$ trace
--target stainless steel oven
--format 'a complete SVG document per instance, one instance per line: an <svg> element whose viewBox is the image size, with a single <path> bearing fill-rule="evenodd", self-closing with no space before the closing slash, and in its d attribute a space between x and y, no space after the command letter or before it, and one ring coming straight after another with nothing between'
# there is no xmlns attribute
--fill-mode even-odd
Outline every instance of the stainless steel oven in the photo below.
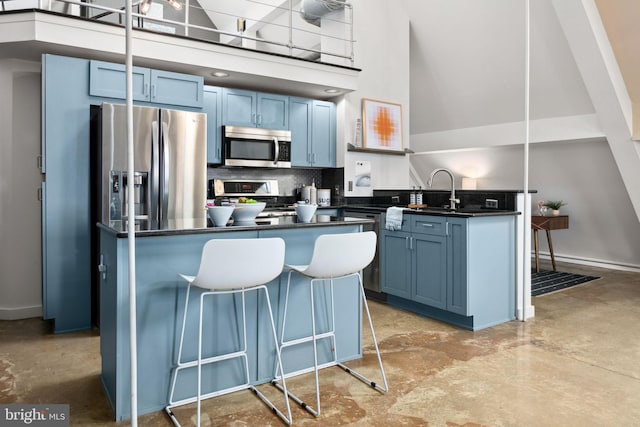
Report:
<svg viewBox="0 0 640 427"><path fill-rule="evenodd" d="M223 126L222 134L222 148L223 166L242 166L276 168L291 168L291 132L287 130L279 130L231 126Z"/></svg>

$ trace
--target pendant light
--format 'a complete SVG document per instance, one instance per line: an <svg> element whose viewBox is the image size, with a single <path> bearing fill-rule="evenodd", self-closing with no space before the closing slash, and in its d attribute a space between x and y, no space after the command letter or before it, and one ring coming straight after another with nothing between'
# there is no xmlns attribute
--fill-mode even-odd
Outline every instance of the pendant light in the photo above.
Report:
<svg viewBox="0 0 640 427"><path fill-rule="evenodd" d="M153 0L142 0L140 4L140 13L143 14L147 14L149 11ZM173 8L173 9L178 11L183 9L183 5L177 0L166 0Z"/></svg>

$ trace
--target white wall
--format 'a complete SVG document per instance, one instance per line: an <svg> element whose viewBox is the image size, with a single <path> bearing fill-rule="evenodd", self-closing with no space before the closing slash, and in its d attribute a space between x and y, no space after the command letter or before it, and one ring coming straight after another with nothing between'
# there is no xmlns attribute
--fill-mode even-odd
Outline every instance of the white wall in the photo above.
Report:
<svg viewBox="0 0 640 427"><path fill-rule="evenodd" d="M42 178L37 163L37 157L40 153L40 64L12 59L2 59L0 63L0 97L3 101L0 105L0 196L0 281L0 319L12 319L41 316L41 255L40 251L41 229L41 205L38 199L38 191Z"/></svg>
<svg viewBox="0 0 640 427"><path fill-rule="evenodd" d="M458 187L462 176L478 177L479 189L522 189L524 185L523 145L525 138L524 56L525 48L524 3L505 0L452 0L448 2L405 0L404 4L412 17L411 50L411 82L412 148L418 153L410 159L423 182L434 167L450 167L458 176ZM573 15L560 19L552 0L531 1L531 139L529 187L539 192L532 200L563 199L570 203L563 210L570 215L570 230L554 232L554 252L567 260L600 262L612 266L640 267L640 228L632 200L619 169L619 159L611 149L611 140L622 140L608 124L607 114L615 116L614 102L606 104L598 99L611 95L609 77L604 73L584 80L585 71L579 57L599 57L597 49L580 54L565 34ZM462 16L456 10L466 10Z"/></svg>
<svg viewBox="0 0 640 427"><path fill-rule="evenodd" d="M372 195L372 188L407 188L409 184L409 156L348 152L345 145L354 141L354 130L356 119L361 117L361 98L366 98L395 103L402 105L403 135L404 147L410 147L410 129L409 112L410 98L409 77L410 56L409 41L409 18L404 10L395 3L383 0L354 0L354 30L356 67L361 69L358 80L358 89L348 94L338 101L338 116L337 139L338 165L345 168L345 196L361 196ZM371 188L359 188L354 187L354 191L348 191L348 182L355 179L355 165L357 161L366 161L371 163Z"/></svg>
<svg viewBox="0 0 640 427"><path fill-rule="evenodd" d="M536 213L538 200L563 200L568 203L560 211L570 216L570 230L552 231L555 255L568 261L601 263L613 267L640 268L640 231L631 202L624 189L623 183L606 140L601 139L578 142L555 142L535 143L530 146L530 189L538 191L532 195L532 212ZM430 171L438 167L449 167L456 176L456 186L460 189L462 176L477 176L478 189L523 189L523 145L513 145L438 152L414 155L411 163L420 171ZM545 238L541 237L541 252L548 252ZM445 183L435 183L434 187L445 188Z"/></svg>

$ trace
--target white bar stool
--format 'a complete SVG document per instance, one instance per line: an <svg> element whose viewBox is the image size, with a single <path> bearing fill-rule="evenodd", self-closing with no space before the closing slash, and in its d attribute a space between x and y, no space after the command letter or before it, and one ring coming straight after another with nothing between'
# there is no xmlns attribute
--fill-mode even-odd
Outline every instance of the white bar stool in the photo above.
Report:
<svg viewBox="0 0 640 427"><path fill-rule="evenodd" d="M197 402L197 425L200 426L201 408L202 400L245 389L250 389L286 423L291 425L291 414L285 382L282 387L286 410L286 416L270 402L268 398L250 384L249 367L247 352L247 333L245 293L252 291L264 290L276 354L276 362L281 365L280 352L268 290L266 284L280 275L283 269L285 252L285 242L280 238L262 238L258 239L231 239L209 240L204 246L200 266L196 277L179 274L188 284L185 302L177 365L172 376L169 403L165 410L176 426L181 426L171 408ZM242 348L228 353L203 357L203 309L205 297L223 294L242 294ZM202 385L202 366L235 358L241 358L244 363L244 373L246 380L242 384L203 394ZM189 295L192 285L204 289L200 296L198 330L198 354L196 360L182 361L182 356L189 301ZM174 397L177 375L180 370L197 367L197 386L196 395L175 401ZM281 367L280 374L284 375Z"/></svg>
<svg viewBox="0 0 640 427"><path fill-rule="evenodd" d="M289 391L288 395L303 408L315 416L320 416L320 396L318 378L318 370L330 366L338 366L373 388L385 394L388 390L388 386L362 282L361 270L372 262L375 253L377 238L376 233L372 231L357 233L335 234L320 235L316 240L311 260L308 265L285 265L285 270L289 270L286 292L283 321L280 339L280 350L309 342L313 342L314 364L313 369L315 377L316 397L316 410ZM337 354L335 333L334 280L357 275L359 284L359 292L366 312L377 357L383 385L378 384L337 361ZM310 278L311 298L311 335L295 339L285 340L285 332L289 299L291 275L295 272ZM330 287L330 323L328 331L318 333L316 326L314 294L314 283L319 281L321 286L324 281L329 281ZM318 360L317 341L330 338L333 350L333 360L319 365ZM284 391L284 378L279 376L276 371L276 379L283 379L282 386L275 379L273 383L279 390ZM311 368L286 374L286 378L311 371Z"/></svg>

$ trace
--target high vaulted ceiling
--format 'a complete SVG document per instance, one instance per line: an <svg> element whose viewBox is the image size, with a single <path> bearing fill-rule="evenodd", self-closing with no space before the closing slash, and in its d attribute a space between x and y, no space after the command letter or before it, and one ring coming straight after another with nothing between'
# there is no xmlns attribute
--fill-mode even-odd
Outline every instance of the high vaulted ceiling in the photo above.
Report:
<svg viewBox="0 0 640 427"><path fill-rule="evenodd" d="M623 76L628 93L634 102L640 101L640 18L640 0L596 0L597 6L619 66Z"/></svg>
<svg viewBox="0 0 640 427"><path fill-rule="evenodd" d="M633 105L633 112L634 122L633 127L634 139L640 140L640 55L638 54L640 45L640 26L638 22L640 18L640 2L636 0L596 0L597 6L625 83L626 88Z"/></svg>
<svg viewBox="0 0 640 427"><path fill-rule="evenodd" d="M411 135L521 121L524 115L525 40L525 1L503 0L449 0L445 1L403 0L402 4L411 20ZM593 113L594 109L551 1L531 1L531 119L540 119ZM640 56L637 51L640 44L640 0L595 0L631 100L640 110Z"/></svg>

